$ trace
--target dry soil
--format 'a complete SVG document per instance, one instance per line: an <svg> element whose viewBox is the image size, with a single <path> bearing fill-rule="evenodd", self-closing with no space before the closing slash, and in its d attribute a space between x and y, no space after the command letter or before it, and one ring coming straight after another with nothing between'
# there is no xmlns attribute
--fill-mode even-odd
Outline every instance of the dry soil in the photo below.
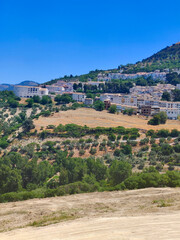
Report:
<svg viewBox="0 0 180 240"><path fill-rule="evenodd" d="M125 240L129 239L138 240L142 239L155 240L164 239L162 240L180 239L180 188L173 189L168 188L148 189L127 191L121 191L97 193L92 193L50 198L29 200L21 202L9 203L0 204L0 239L3 240L91 240Z"/></svg>

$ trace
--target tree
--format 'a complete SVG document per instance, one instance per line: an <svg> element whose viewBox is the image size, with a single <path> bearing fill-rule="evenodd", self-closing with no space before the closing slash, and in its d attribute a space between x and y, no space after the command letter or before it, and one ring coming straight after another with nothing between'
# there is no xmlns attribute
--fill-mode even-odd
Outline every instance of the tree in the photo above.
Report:
<svg viewBox="0 0 180 240"><path fill-rule="evenodd" d="M96 178L97 182L98 181L105 179L106 179L107 175L107 166L99 159L88 158L86 161L87 167L87 174L89 175L93 174Z"/></svg>
<svg viewBox="0 0 180 240"><path fill-rule="evenodd" d="M32 96L34 97L32 98L35 103L40 103L41 101L40 97L38 95L34 95L36 96Z"/></svg>
<svg viewBox="0 0 180 240"><path fill-rule="evenodd" d="M8 101L10 107L13 108L17 108L19 105L18 101L15 100L10 98Z"/></svg>
<svg viewBox="0 0 180 240"><path fill-rule="evenodd" d="M164 112L160 112L159 115L160 119L160 123L163 124L165 124L167 120L167 114Z"/></svg>
<svg viewBox="0 0 180 240"><path fill-rule="evenodd" d="M105 105L101 100L100 102L99 100L94 103L94 108L98 111L103 111L105 107Z"/></svg>
<svg viewBox="0 0 180 240"><path fill-rule="evenodd" d="M132 116L134 111L132 108L126 108L123 112L124 116L126 114L130 116Z"/></svg>
<svg viewBox="0 0 180 240"><path fill-rule="evenodd" d="M72 102L72 97L71 96L67 94L62 94L64 95L57 95L54 99L57 103L58 104L67 104L71 102Z"/></svg>
<svg viewBox="0 0 180 240"><path fill-rule="evenodd" d="M43 184L47 178L52 177L54 173L54 170L51 164L47 161L43 161L39 163L37 167L37 183L39 184Z"/></svg>
<svg viewBox="0 0 180 240"><path fill-rule="evenodd" d="M33 120L29 118L30 119L25 120L22 126L24 130L24 132L28 132L32 129L35 128L34 123L33 125Z"/></svg>
<svg viewBox="0 0 180 240"><path fill-rule="evenodd" d="M180 101L180 89L176 89L172 90L172 95L173 101L178 102L176 101Z"/></svg>
<svg viewBox="0 0 180 240"><path fill-rule="evenodd" d="M27 104L26 106L29 108L33 108L32 107L34 103L34 100L31 98L26 100Z"/></svg>
<svg viewBox="0 0 180 240"><path fill-rule="evenodd" d="M148 124L151 125L159 125L160 123L160 119L159 115L155 115L153 118L148 121Z"/></svg>
<svg viewBox="0 0 180 240"><path fill-rule="evenodd" d="M179 133L180 132L176 129L172 129L171 134L170 133L171 137L178 137Z"/></svg>
<svg viewBox="0 0 180 240"><path fill-rule="evenodd" d="M43 104L44 105L52 103L51 97L46 95L44 95L43 97L42 95L41 104Z"/></svg>
<svg viewBox="0 0 180 240"><path fill-rule="evenodd" d="M9 143L4 139L0 139L0 148L6 149L8 147Z"/></svg>
<svg viewBox="0 0 180 240"><path fill-rule="evenodd" d="M122 182L132 174L132 168L130 164L126 162L114 160L109 170L109 179L113 186L114 184L114 186Z"/></svg>
<svg viewBox="0 0 180 240"><path fill-rule="evenodd" d="M78 87L78 86L75 82L73 85L73 89L76 91Z"/></svg>
<svg viewBox="0 0 180 240"><path fill-rule="evenodd" d="M112 133L108 135L108 139L111 141L115 141L116 139L116 135Z"/></svg>
<svg viewBox="0 0 180 240"><path fill-rule="evenodd" d="M1 165L0 170L0 193L13 192L17 192L15 191L21 190L22 186L22 180L21 175L20 175L18 170L17 169L13 170L11 170L11 168L5 165Z"/></svg>
<svg viewBox="0 0 180 240"><path fill-rule="evenodd" d="M155 115L154 116L153 118L148 121L149 126L150 125L154 125L165 124L167 120L167 114L165 112L161 112Z"/></svg>
<svg viewBox="0 0 180 240"><path fill-rule="evenodd" d="M59 184L62 185L68 184L69 183L68 176L68 171L66 169L62 169L60 172L59 180Z"/></svg>
<svg viewBox="0 0 180 240"><path fill-rule="evenodd" d="M164 93L163 91L162 99L160 100L167 101L171 101L171 96L169 92L165 91Z"/></svg>
<svg viewBox="0 0 180 240"><path fill-rule="evenodd" d="M61 103L61 95L57 94L59 95L56 95L55 99L54 97L54 101L56 101L58 105L59 104Z"/></svg>
<svg viewBox="0 0 180 240"><path fill-rule="evenodd" d="M126 155L132 154L132 149L131 145L127 144L128 145L124 145L122 148L122 153Z"/></svg>
<svg viewBox="0 0 180 240"><path fill-rule="evenodd" d="M115 105L111 105L109 109L109 112L115 114L117 111L117 106Z"/></svg>
<svg viewBox="0 0 180 240"><path fill-rule="evenodd" d="M114 152L114 156L119 157L121 154L121 150L120 149L116 149Z"/></svg>

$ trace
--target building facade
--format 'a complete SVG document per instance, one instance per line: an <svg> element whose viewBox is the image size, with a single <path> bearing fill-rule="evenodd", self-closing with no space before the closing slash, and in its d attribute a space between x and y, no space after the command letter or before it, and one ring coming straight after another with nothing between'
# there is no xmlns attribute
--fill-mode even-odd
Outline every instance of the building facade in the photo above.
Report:
<svg viewBox="0 0 180 240"><path fill-rule="evenodd" d="M48 91L49 92L47 88L38 87L32 86L27 86L15 85L13 88L13 92L14 92L16 96L23 98L32 98L33 96L37 96L41 97L45 95L48 95Z"/></svg>
<svg viewBox="0 0 180 240"><path fill-rule="evenodd" d="M78 102L85 102L86 95L83 93L72 93L72 96L73 100L77 101Z"/></svg>

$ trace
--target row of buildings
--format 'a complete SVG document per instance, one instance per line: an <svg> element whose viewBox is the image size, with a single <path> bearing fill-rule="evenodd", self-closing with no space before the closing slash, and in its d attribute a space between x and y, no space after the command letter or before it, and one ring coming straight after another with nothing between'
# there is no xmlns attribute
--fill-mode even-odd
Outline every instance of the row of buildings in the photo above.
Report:
<svg viewBox="0 0 180 240"><path fill-rule="evenodd" d="M146 78L150 77L154 80L160 80L164 81L166 80L166 76L167 72L160 72L159 70L155 70L157 71L147 73L145 72L140 72L133 74L124 74L120 72L112 73L99 73L97 79L98 77L98 81L111 81L113 79L123 79L121 80L135 79L141 77Z"/></svg>
<svg viewBox="0 0 180 240"><path fill-rule="evenodd" d="M93 99L87 98L86 99L86 95L83 93L77 93L73 92L71 85L66 84L67 88L63 89L61 88L65 86L61 86L59 83L59 89L51 85L50 86L48 85L43 87L35 86L27 86L15 85L13 88L13 92L14 92L16 96L23 98L32 98L33 96L37 96L41 97L45 95L49 95L53 97L57 94L61 94L66 93L71 95L73 99L74 100L78 102L82 102L88 105L92 105L93 103ZM55 93L55 95L51 95L51 93Z"/></svg>
<svg viewBox="0 0 180 240"><path fill-rule="evenodd" d="M116 105L118 111L122 111L128 108L132 108L134 111L134 113L139 113L145 115L152 115L158 112L162 111L166 112L169 119L177 119L180 114L180 102L171 102L161 101L161 98L164 91L170 92L175 89L175 86L168 84L159 84L156 86L135 86L130 89L130 94L124 95L126 94L117 94L109 93L101 94L99 98L94 99L99 100L104 102L107 109L112 103ZM55 85L37 86L27 86L15 85L13 89L14 93L18 96L24 98L30 98L36 95L41 97L46 95L55 96L56 94L60 94L67 93L71 95L73 99L78 102L82 102L88 105L93 105L93 99L87 98L85 93L81 93L73 92L73 83L67 83L62 81L58 81ZM180 88L180 85L177 85L177 88ZM53 95L50 93L54 93Z"/></svg>
<svg viewBox="0 0 180 240"><path fill-rule="evenodd" d="M122 111L126 109L131 108L133 109L134 113L139 113L143 115L150 116L162 111L166 113L169 119L177 119L180 114L180 102L176 102L162 101L158 98L154 98L146 95L147 96L141 95L143 96L134 96L130 94L129 95L115 94L103 94L100 96L100 100L104 102L106 107L107 106L111 106L109 105L114 104L118 107L117 108L118 111Z"/></svg>
<svg viewBox="0 0 180 240"><path fill-rule="evenodd" d="M32 97L35 95L39 95L40 97L43 95L53 94L57 94L70 93L74 91L73 86L74 82L67 82L60 80L55 83L51 85L35 86L28 86L14 85L13 88L14 93L18 96L21 97L27 98ZM98 81L92 81L89 79L90 81L84 83L80 83L82 84L82 90L84 86L85 85L99 86L99 84L104 83L113 79L134 79L141 76L145 78L149 77L151 75L152 79L156 79L165 80L166 78L166 72L161 72L157 70L157 71L150 73L141 73L131 74L113 73L101 74L103 73L98 74ZM143 87L139 87L139 95L142 91L142 95L144 92ZM133 93L133 91L137 91L137 87L131 89Z"/></svg>

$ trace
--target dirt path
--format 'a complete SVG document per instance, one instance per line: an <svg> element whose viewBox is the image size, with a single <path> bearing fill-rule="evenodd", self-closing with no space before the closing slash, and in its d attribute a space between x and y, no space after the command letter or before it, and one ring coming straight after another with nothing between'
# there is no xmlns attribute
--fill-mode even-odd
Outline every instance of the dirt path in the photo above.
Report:
<svg viewBox="0 0 180 240"><path fill-rule="evenodd" d="M151 188L140 190L92 193L42 199L34 199L21 202L9 203L0 204L0 239L3 240L62 240L89 240L100 239L104 240L131 239L179 239L180 233L180 188L173 189L169 188L158 189Z"/></svg>
<svg viewBox="0 0 180 240"><path fill-rule="evenodd" d="M45 127L49 125L56 125L63 124L63 125L67 124L72 123L83 126L86 125L90 127L95 127L99 126L104 127L111 127L122 126L128 128L137 128L145 130L154 129L160 129L165 128L171 130L175 128L179 130L180 130L180 122L177 120L168 120L167 123L162 125L156 126L147 125L148 120L144 120L142 116L129 116L121 114L117 115L118 114L111 114L106 111L99 112L92 109L83 108L75 110L63 111L54 114L54 115L47 118L41 116L38 120L34 120L35 125L37 130L40 130L41 126Z"/></svg>
<svg viewBox="0 0 180 240"><path fill-rule="evenodd" d="M171 214L166 215L152 215L133 217L116 217L88 219L78 220L74 222L63 223L49 226L41 228L30 228L22 229L10 232L3 234L1 234L0 239L3 240L69 240L97 240L95 239L104 240L131 240L129 239L138 240L153 240L151 239L157 240L161 239L164 240L179 239L180 233L179 227L180 219L180 214Z"/></svg>

